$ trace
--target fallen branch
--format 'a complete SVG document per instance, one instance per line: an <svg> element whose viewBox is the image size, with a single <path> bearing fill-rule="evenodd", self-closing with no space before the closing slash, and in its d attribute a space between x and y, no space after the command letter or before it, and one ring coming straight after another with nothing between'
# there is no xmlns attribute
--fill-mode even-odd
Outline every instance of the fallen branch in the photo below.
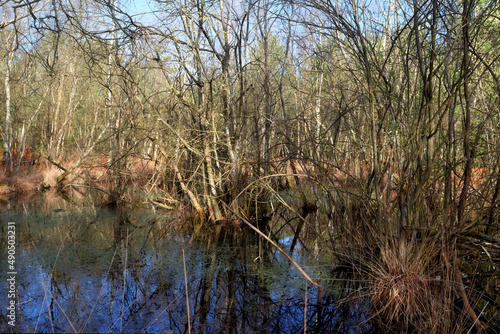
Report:
<svg viewBox="0 0 500 334"><path fill-rule="evenodd" d="M150 203L155 205L159 207L167 210L171 210L175 209L174 207L170 206L167 205L154 200L149 200Z"/></svg>
<svg viewBox="0 0 500 334"><path fill-rule="evenodd" d="M314 281L286 252L279 247L277 243L276 243L268 237L261 231L240 215L231 208L225 203L222 200L221 203L239 219L252 229L262 237L270 243L288 259L310 283L318 288L318 295L317 302L319 306L321 304L322 290L322 285L319 283Z"/></svg>
<svg viewBox="0 0 500 334"><path fill-rule="evenodd" d="M466 230L461 233L462 235L470 237L484 241L491 243L500 243L500 238L496 238L487 234L482 233L476 230Z"/></svg>
<svg viewBox="0 0 500 334"><path fill-rule="evenodd" d="M44 156L49 162L65 172L68 172L68 170L58 163L52 160L50 156Z"/></svg>

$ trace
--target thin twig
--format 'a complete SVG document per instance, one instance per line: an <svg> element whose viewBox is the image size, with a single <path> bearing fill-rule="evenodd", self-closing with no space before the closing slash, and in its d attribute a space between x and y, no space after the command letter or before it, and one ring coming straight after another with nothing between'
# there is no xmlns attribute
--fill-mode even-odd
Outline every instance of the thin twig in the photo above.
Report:
<svg viewBox="0 0 500 334"><path fill-rule="evenodd" d="M185 252L183 247L182 252L183 257L184 275L185 280L186 300L186 304L188 323L188 333L191 334L191 330L190 311L189 296L188 292L188 288L187 273L186 269Z"/></svg>
<svg viewBox="0 0 500 334"><path fill-rule="evenodd" d="M304 315L304 334L308 333L307 332L307 316L308 298L308 285L306 281L305 292L305 298Z"/></svg>
<svg viewBox="0 0 500 334"><path fill-rule="evenodd" d="M80 332L85 332L85 328L86 328L91 318L95 308L96 307L100 297L104 288L104 285L102 285L97 296L90 312L87 319L83 325ZM118 248L115 248L115 250L106 273L105 278L106 279L107 279L111 271L115 256L116 256Z"/></svg>
<svg viewBox="0 0 500 334"><path fill-rule="evenodd" d="M160 319L160 318L165 312L167 310L176 302L179 297L177 295L163 310L149 325L141 330L141 333L147 333L150 327L155 324L156 321ZM168 331L167 332L168 334Z"/></svg>
<svg viewBox="0 0 500 334"><path fill-rule="evenodd" d="M467 333L468 334L470 334L472 330L476 325L479 320L479 316L480 318L481 316L484 312L484 311L488 305L489 303L489 301L488 301L477 318L475 320L471 327Z"/></svg>
<svg viewBox="0 0 500 334"><path fill-rule="evenodd" d="M128 236L129 238L128 231L128 227L127 230L126 240L125 249L125 257L123 261L124 263L123 274L122 301L121 310L120 329L120 333L124 332L123 331L123 321L124 315L125 309L124 311L125 297L126 289L127 269L128 249Z"/></svg>
<svg viewBox="0 0 500 334"><path fill-rule="evenodd" d="M318 288L318 296L317 300L318 306L321 302L322 290L322 285L319 283L314 281L293 259L272 240L257 228L236 212L225 203L222 200L221 203L239 219L256 232L270 243L288 259L299 271L309 282Z"/></svg>

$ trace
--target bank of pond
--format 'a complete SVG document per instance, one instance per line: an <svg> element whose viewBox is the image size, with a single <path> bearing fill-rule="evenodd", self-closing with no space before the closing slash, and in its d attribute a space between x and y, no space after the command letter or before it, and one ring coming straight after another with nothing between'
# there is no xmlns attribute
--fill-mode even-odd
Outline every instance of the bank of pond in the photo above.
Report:
<svg viewBox="0 0 500 334"><path fill-rule="evenodd" d="M26 201L6 200L1 205L1 247L6 249L8 222L14 222L16 227L16 326L9 325L8 309L1 305L0 332L196 333L354 333L446 332L455 333L494 332L499 330L500 282L498 268L498 245L474 238L462 238L463 277L470 305L479 317L473 321L456 287L448 288L449 282L457 282L456 278L445 277L444 264L439 263L439 250L432 235L396 240L371 245L361 240L358 244L341 242L330 219L318 211L302 220L285 206L277 202L261 229L267 240L236 218L215 224L188 219L180 207L176 210L163 210L151 207L100 207L88 199L74 203L46 192ZM8 258L0 258L2 297L7 295L7 276ZM295 265L269 241L270 239L293 259ZM484 252L471 252L473 244L480 245ZM303 272L319 285L320 289L305 278ZM249 222L256 225L260 223L249 218Z"/></svg>

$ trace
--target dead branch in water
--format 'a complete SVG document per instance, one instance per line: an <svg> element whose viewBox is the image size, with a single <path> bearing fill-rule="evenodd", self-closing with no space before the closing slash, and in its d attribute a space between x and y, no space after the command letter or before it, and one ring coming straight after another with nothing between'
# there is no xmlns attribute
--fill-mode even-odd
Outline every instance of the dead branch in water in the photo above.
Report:
<svg viewBox="0 0 500 334"><path fill-rule="evenodd" d="M239 219L256 232L262 237L270 243L288 259L299 271L304 277L308 281L312 284L318 288L318 292L317 303L319 305L321 304L322 290L322 285L314 280L294 261L291 256L287 254L284 250L279 247L280 246L268 237L261 231L240 215L231 208L225 203L221 201L224 207L235 215Z"/></svg>

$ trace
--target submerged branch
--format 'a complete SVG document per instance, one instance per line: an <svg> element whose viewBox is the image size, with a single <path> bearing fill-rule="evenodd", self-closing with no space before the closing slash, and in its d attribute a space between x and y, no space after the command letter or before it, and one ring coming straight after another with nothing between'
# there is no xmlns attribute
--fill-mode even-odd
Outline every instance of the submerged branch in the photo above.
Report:
<svg viewBox="0 0 500 334"><path fill-rule="evenodd" d="M270 243L288 259L299 271L304 277L308 281L312 284L318 288L318 293L317 302L319 306L321 304L322 290L322 285L311 278L292 258L292 257L279 247L279 245L272 240L256 227L254 226L248 221L236 212L225 203L221 201L225 208L231 212L239 219L252 229L262 237Z"/></svg>

